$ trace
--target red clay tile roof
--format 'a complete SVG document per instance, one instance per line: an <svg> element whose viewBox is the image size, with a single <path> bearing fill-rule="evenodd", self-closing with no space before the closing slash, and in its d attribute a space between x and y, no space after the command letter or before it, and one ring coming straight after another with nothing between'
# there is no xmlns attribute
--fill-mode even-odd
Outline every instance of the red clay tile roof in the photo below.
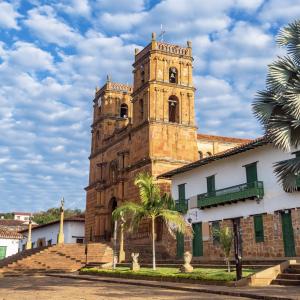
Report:
<svg viewBox="0 0 300 300"><path fill-rule="evenodd" d="M0 226L8 226L6 227L20 226L25 225L23 224L27 221L21 220L5 219L0 219Z"/></svg>
<svg viewBox="0 0 300 300"><path fill-rule="evenodd" d="M31 216L32 214L33 213L23 212L13 212L14 215L18 215Z"/></svg>
<svg viewBox="0 0 300 300"><path fill-rule="evenodd" d="M18 233L18 232L5 229L0 228L0 238L5 239L21 239L23 238L22 234Z"/></svg>
<svg viewBox="0 0 300 300"><path fill-rule="evenodd" d="M204 134L198 133L197 135L197 139L200 140L204 140L213 141L229 143L245 143L253 141L251 139L237 138L233 137L229 137L213 135Z"/></svg>
<svg viewBox="0 0 300 300"><path fill-rule="evenodd" d="M243 144L237 146L216 154L199 160L183 166L165 173L158 176L158 178L170 178L177 174L184 173L193 169L221 159L241 153L258 147L261 146L271 143L268 139L268 138L264 136Z"/></svg>

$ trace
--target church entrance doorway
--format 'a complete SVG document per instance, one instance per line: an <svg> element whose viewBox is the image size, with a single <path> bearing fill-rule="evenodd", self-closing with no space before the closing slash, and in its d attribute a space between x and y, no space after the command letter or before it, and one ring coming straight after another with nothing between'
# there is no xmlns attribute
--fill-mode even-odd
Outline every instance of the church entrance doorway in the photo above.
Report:
<svg viewBox="0 0 300 300"><path fill-rule="evenodd" d="M112 197L109 203L108 210L109 208L109 212L108 219L109 217L108 224L106 238L109 242L113 236L114 230L114 223L112 219L112 215L113 211L117 208L117 201L116 197Z"/></svg>

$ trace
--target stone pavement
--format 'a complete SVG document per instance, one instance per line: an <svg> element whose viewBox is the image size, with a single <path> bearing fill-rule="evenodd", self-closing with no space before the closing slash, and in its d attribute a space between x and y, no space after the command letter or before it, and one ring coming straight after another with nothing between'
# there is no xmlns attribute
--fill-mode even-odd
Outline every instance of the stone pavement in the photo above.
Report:
<svg viewBox="0 0 300 300"><path fill-rule="evenodd" d="M214 294L213 298L217 300L216 295L231 296L229 299L237 297L243 297L253 299L276 300L300 300L300 287L288 286L278 286L256 287L233 287L209 285L203 285L183 283L163 282L143 280L117 278L97 276L87 275L79 275L74 273L72 274L53 274L50 276L55 276L63 278L84 279L90 281L131 285L142 287L140 286L155 287L157 291L159 288L176 290L179 291L197 292L201 293Z"/></svg>
<svg viewBox="0 0 300 300"><path fill-rule="evenodd" d="M135 300L139 299L148 300L209 300L213 299L218 300L231 300L232 296L214 295L205 293L193 292L189 292L177 290L172 290L165 288L157 288L122 284L114 283L109 283L102 281L90 281L71 278L65 278L45 276L19 276L17 277L4 277L0 279L0 300L84 300ZM234 300L246 300L249 298L238 297Z"/></svg>

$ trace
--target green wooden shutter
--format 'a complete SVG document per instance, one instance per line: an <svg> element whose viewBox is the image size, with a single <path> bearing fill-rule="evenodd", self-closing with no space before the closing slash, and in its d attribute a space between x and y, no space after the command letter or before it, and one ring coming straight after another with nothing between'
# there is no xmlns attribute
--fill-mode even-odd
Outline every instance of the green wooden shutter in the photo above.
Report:
<svg viewBox="0 0 300 300"><path fill-rule="evenodd" d="M202 230L202 223L195 223L192 225L194 233L193 242L193 256L203 256L203 247Z"/></svg>
<svg viewBox="0 0 300 300"><path fill-rule="evenodd" d="M252 218L254 218L254 223L255 239L256 243L263 242L264 242L264 236L263 219L263 215L256 215Z"/></svg>
<svg viewBox="0 0 300 300"><path fill-rule="evenodd" d="M178 186L179 202L185 202L185 184L181 184L179 185Z"/></svg>
<svg viewBox="0 0 300 300"><path fill-rule="evenodd" d="M258 180L257 173L257 164L256 162L245 166L246 170L246 173L247 183L251 183L256 181Z"/></svg>
<svg viewBox="0 0 300 300"><path fill-rule="evenodd" d="M208 177L207 178L207 193L210 194L214 194L215 190L215 175L213 175Z"/></svg>
<svg viewBox="0 0 300 300"><path fill-rule="evenodd" d="M184 250L184 235L181 233L177 232L176 236L177 246L177 258L183 258Z"/></svg>
<svg viewBox="0 0 300 300"><path fill-rule="evenodd" d="M6 251L7 247L5 246L0 246L0 260L5 258L6 256Z"/></svg>
<svg viewBox="0 0 300 300"><path fill-rule="evenodd" d="M296 256L295 245L293 228L292 223L291 214L290 212L286 213L284 211L281 215L282 223L282 229L284 248L286 258L287 257L294 257Z"/></svg>
<svg viewBox="0 0 300 300"><path fill-rule="evenodd" d="M219 232L220 230L220 225L219 221L216 221L212 222L212 231L213 243L214 245L218 245L220 242L220 238L218 234L215 232Z"/></svg>

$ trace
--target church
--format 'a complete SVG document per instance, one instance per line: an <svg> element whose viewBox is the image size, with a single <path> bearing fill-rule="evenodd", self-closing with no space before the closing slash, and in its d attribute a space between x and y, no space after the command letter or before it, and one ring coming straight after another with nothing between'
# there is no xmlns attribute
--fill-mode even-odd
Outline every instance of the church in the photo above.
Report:
<svg viewBox="0 0 300 300"><path fill-rule="evenodd" d="M201 134L197 133L197 125L195 121L195 88L193 84L193 68L192 43L188 40L185 47L171 44L156 40L156 36L153 32L151 41L143 50L135 49L133 68L133 85L113 82L109 76L103 87L96 89L95 96L93 100L93 122L91 126L91 145L89 183L86 189L86 211L85 236L87 241L94 242L111 240L113 229L111 215L114 208L127 201L139 201L138 189L132 184L137 174L141 172L147 172L155 177L193 162L245 143L250 140ZM138 232L126 235L125 240L145 244L150 240L150 225L146 223L140 227ZM162 178L159 183L163 191L170 191L170 179ZM162 224L157 223L157 242L164 240L164 230Z"/></svg>

